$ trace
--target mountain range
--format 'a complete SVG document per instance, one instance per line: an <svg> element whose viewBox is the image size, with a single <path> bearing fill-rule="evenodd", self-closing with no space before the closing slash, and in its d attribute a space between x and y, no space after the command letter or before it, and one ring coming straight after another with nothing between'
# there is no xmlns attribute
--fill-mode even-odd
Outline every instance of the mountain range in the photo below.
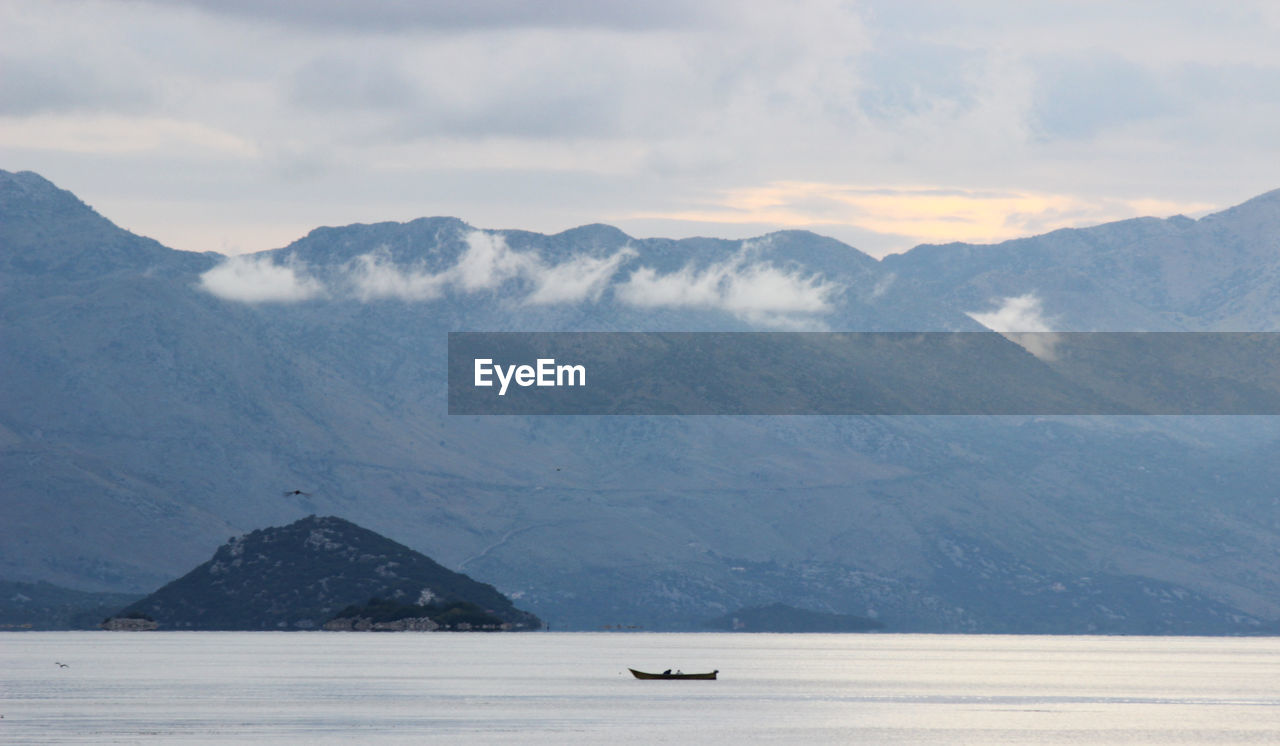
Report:
<svg viewBox="0 0 1280 746"><path fill-rule="evenodd" d="M785 231L746 241L641 239L595 224L553 235L477 229L453 218L319 228L285 248L238 257L178 251L125 231L37 174L0 172L0 509L0 581L49 583L94 592L147 593L207 558L229 536L315 514L339 515L480 578L560 630L621 624L687 630L737 609L774 604L877 619L887 630L1237 634L1276 631L1280 613L1279 423L1269 417L472 417L447 415L445 342L449 331L731 331L758 330L943 331L1274 331L1280 328L1280 191L1197 220L1144 218L987 245L924 246L878 261L845 244L804 231Z"/></svg>

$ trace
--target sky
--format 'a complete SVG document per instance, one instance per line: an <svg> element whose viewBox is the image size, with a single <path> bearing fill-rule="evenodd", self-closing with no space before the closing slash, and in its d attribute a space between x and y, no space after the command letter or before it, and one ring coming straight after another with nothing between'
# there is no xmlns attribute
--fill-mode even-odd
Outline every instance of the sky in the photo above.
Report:
<svg viewBox="0 0 1280 746"><path fill-rule="evenodd" d="M517 228L550 233L600 221L637 236L747 238L783 229L812 229L879 257L923 243L987 242L1142 215L1204 214L1280 187L1280 43L1280 4L1183 2L718 2L564 0L560 2L389 0L356 3L331 0L0 0L0 169L37 171L120 225L179 249L237 254L284 246L316 227L448 215L485 229Z"/></svg>

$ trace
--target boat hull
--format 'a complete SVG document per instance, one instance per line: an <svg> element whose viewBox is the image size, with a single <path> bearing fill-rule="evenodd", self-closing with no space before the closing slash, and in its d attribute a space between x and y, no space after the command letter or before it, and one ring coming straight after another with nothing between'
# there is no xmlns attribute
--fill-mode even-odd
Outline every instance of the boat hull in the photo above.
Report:
<svg viewBox="0 0 1280 746"><path fill-rule="evenodd" d="M628 668L636 679L651 680L716 680L718 672L718 670L706 673L650 673Z"/></svg>

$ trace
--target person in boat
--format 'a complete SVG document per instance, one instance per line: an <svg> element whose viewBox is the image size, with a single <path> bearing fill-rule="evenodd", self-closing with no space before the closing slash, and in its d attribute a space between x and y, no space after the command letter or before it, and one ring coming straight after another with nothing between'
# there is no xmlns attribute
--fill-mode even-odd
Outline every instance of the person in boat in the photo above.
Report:
<svg viewBox="0 0 1280 746"><path fill-rule="evenodd" d="M663 675L670 675L672 672L672 670L670 669L666 669L663 673Z"/></svg>

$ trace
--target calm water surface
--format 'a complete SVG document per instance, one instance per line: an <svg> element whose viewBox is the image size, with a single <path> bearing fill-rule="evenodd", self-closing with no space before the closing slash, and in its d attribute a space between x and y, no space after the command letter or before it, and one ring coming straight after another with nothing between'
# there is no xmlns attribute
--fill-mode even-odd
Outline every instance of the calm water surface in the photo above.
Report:
<svg viewBox="0 0 1280 746"><path fill-rule="evenodd" d="M382 742L387 743L743 743L1081 744L1280 743L1280 639L986 636L579 633L476 634L418 633L63 633L0 633L0 743ZM645 669L721 670L716 682L637 681L626 667Z"/></svg>

